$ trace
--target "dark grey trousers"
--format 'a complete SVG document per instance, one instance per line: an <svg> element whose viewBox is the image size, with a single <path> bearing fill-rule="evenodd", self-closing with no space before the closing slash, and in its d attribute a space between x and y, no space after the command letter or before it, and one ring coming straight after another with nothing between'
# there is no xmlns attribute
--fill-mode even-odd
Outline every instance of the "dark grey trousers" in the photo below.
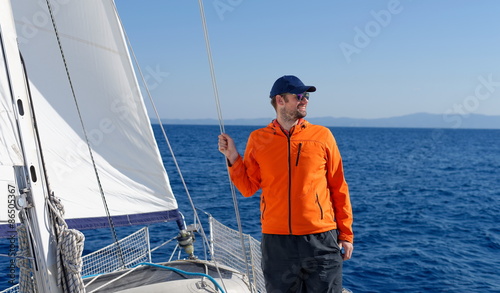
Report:
<svg viewBox="0 0 500 293"><path fill-rule="evenodd" d="M306 235L283 235L263 234L261 243L262 255L262 265L266 286L267 293L283 293L287 292L314 293L321 293L342 292L342 265L343 261L337 241L337 234L336 229L322 233Z"/></svg>

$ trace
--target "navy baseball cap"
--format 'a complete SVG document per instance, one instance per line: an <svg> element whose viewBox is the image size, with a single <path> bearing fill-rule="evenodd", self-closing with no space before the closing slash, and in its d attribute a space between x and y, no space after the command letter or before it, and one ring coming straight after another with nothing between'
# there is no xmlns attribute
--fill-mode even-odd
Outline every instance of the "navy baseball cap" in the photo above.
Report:
<svg viewBox="0 0 500 293"><path fill-rule="evenodd" d="M271 90L270 95L271 98L277 95L285 93L300 94L306 92L315 92L317 87L311 86L306 86L300 79L295 76L291 75L285 75L276 80Z"/></svg>

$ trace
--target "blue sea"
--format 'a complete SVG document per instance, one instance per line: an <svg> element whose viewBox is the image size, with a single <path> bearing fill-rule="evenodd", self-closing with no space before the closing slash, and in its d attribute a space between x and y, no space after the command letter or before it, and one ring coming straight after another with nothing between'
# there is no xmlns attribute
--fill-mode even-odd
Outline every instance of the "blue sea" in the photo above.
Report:
<svg viewBox="0 0 500 293"><path fill-rule="evenodd" d="M344 286L355 292L500 292L500 130L379 128L336 128L332 129L342 154L346 179L349 185L354 214L355 248L352 259L344 263ZM184 125L165 125L166 132L192 199L199 210L209 213L228 226L237 228L225 161L217 149L218 126ZM188 224L192 222L193 213L166 143L160 136L159 125L153 125L158 138L158 142L173 189ZM237 195L243 231L260 240L259 206L259 194L249 198ZM88 253L111 241L110 231L84 231L87 238L84 253ZM258 126L226 126L224 130L234 138L241 153L243 154L247 137ZM153 247L161 242L170 229L161 225L152 226L151 239ZM119 229L119 238L138 228ZM3 272L7 272L8 259L0 258ZM0 289L8 287L6 277L0 278ZM166 257L166 253L158 253L152 257ZM7 247L3 240L2 247Z"/></svg>

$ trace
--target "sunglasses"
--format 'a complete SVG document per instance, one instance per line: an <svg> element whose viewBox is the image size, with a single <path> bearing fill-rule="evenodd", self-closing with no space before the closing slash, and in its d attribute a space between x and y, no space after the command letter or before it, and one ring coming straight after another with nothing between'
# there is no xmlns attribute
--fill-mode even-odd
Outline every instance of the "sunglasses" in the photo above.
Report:
<svg viewBox="0 0 500 293"><path fill-rule="evenodd" d="M305 97L306 100L309 100L309 94L308 92L304 92L306 93L298 94L296 95L298 100L298 101L302 101Z"/></svg>

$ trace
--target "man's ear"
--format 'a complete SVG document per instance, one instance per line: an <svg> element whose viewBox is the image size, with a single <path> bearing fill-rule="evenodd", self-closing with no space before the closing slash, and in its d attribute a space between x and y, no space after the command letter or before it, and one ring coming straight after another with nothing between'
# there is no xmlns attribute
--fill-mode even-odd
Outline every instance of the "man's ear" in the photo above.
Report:
<svg viewBox="0 0 500 293"><path fill-rule="evenodd" d="M277 95L276 98L277 104L282 105L286 104L285 103L284 96L280 95Z"/></svg>

